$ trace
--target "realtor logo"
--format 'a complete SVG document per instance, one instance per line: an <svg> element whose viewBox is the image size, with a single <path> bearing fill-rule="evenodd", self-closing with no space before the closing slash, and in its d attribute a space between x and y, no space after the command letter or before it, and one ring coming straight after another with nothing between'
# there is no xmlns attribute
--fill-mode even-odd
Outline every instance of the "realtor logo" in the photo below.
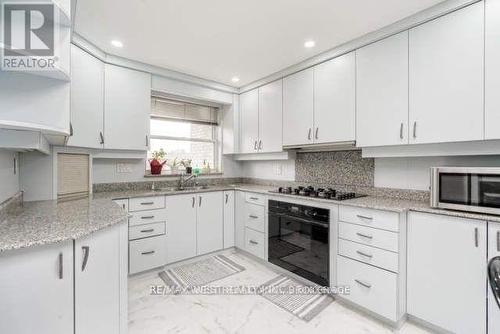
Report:
<svg viewBox="0 0 500 334"><path fill-rule="evenodd" d="M2 8L3 52L2 69L12 71L28 71L53 70L56 59L54 47L56 23L55 25L54 5L49 3L18 3L3 3Z"/></svg>

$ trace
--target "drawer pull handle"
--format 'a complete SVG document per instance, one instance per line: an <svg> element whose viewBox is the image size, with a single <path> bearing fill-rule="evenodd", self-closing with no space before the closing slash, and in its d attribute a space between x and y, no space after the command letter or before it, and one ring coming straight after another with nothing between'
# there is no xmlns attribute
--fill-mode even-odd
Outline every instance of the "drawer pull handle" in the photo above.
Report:
<svg viewBox="0 0 500 334"><path fill-rule="evenodd" d="M60 280L62 280L64 276L63 275L64 272L63 267L63 253L59 253L58 258L58 276Z"/></svg>
<svg viewBox="0 0 500 334"><path fill-rule="evenodd" d="M249 240L250 243L255 245L259 245L257 244L259 243L253 240Z"/></svg>
<svg viewBox="0 0 500 334"><path fill-rule="evenodd" d="M475 228L475 233L474 231L475 239L475 246L476 248L479 247L479 237L478 232L479 234L478 228Z"/></svg>
<svg viewBox="0 0 500 334"><path fill-rule="evenodd" d="M362 215L357 215L358 218L363 219L369 220L373 220L373 217L370 217Z"/></svg>
<svg viewBox="0 0 500 334"><path fill-rule="evenodd" d="M142 216L141 219L154 219L154 216Z"/></svg>
<svg viewBox="0 0 500 334"><path fill-rule="evenodd" d="M369 254L363 252L358 250L359 251L355 251L360 255L368 258L373 258L373 255Z"/></svg>
<svg viewBox="0 0 500 334"><path fill-rule="evenodd" d="M153 202L143 202L139 204L143 205L152 205L155 203Z"/></svg>
<svg viewBox="0 0 500 334"><path fill-rule="evenodd" d="M154 229L148 229L146 230L142 230L139 232L143 233L147 233L154 232Z"/></svg>
<svg viewBox="0 0 500 334"><path fill-rule="evenodd" d="M151 255L155 253L155 251L149 251L147 252L143 252L140 254L145 255Z"/></svg>
<svg viewBox="0 0 500 334"><path fill-rule="evenodd" d="M251 200L255 200L256 201L260 199L256 197L255 197L250 197Z"/></svg>
<svg viewBox="0 0 500 334"><path fill-rule="evenodd" d="M260 218L259 217L254 215L249 215L249 218L256 219Z"/></svg>
<svg viewBox="0 0 500 334"><path fill-rule="evenodd" d="M361 237L366 238L371 240L372 238L373 240L373 236L368 235L357 232L356 234Z"/></svg>
<svg viewBox="0 0 500 334"><path fill-rule="evenodd" d="M371 284L366 283L362 281L355 279L355 282L362 286L367 287L365 288L370 288L372 287Z"/></svg>
<svg viewBox="0 0 500 334"><path fill-rule="evenodd" d="M497 245L497 251L500 252L500 231L497 231L497 239L496 237L497 241L496 239Z"/></svg>
<svg viewBox="0 0 500 334"><path fill-rule="evenodd" d="M82 251L84 255L83 261L81 269L82 273L84 271L87 265L90 251L90 247L88 246L82 246Z"/></svg>

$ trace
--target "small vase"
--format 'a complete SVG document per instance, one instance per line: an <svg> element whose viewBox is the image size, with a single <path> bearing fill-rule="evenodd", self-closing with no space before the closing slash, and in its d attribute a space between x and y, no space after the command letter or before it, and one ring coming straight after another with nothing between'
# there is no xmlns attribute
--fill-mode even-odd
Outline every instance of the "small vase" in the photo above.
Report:
<svg viewBox="0 0 500 334"><path fill-rule="evenodd" d="M150 161L150 167L152 176L153 175L160 175L162 170L162 168L165 163L166 162L160 163L158 160L154 159Z"/></svg>
<svg viewBox="0 0 500 334"><path fill-rule="evenodd" d="M188 166L190 167L186 167L186 174L190 174L188 175L192 174L192 167Z"/></svg>

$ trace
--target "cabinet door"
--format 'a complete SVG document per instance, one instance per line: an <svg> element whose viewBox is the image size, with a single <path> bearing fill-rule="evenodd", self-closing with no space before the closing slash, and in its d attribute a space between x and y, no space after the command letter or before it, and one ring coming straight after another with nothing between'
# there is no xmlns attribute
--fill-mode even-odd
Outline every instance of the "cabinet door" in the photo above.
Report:
<svg viewBox="0 0 500 334"><path fill-rule="evenodd" d="M486 222L447 216L410 212L408 226L407 310L409 314L454 333L486 333L486 305L485 301L487 235ZM463 301L457 303L457 298Z"/></svg>
<svg viewBox="0 0 500 334"><path fill-rule="evenodd" d="M317 66L314 69L314 143L327 143L349 141L355 141L355 110L356 96L355 67L355 52L350 53L339 57Z"/></svg>
<svg viewBox="0 0 500 334"><path fill-rule="evenodd" d="M500 6L500 0L489 0L485 2L485 80L485 139L500 139L500 127L497 125L500 124L500 94L497 93L500 91Z"/></svg>
<svg viewBox="0 0 500 334"><path fill-rule="evenodd" d="M64 334L73 333L73 240L45 246L35 247L12 251L2 252L0 256L0 333L32 334L37 333Z"/></svg>
<svg viewBox="0 0 500 334"><path fill-rule="evenodd" d="M490 286L488 281L488 333L500 333L500 308L496 301L496 299ZM488 245L489 246L488 253L488 257L490 260L495 257L500 257L500 223L495 223L489 222L488 225L489 225L488 238L489 238Z"/></svg>
<svg viewBox="0 0 500 334"><path fill-rule="evenodd" d="M73 135L68 138L68 146L73 146L95 148L102 148L100 133L103 133L104 109L104 63L76 46L71 45L71 123L73 131Z"/></svg>
<svg viewBox="0 0 500 334"><path fill-rule="evenodd" d="M151 106L151 75L145 73L107 64L105 66L105 115L104 148L109 149L147 150L149 145L148 141L149 129L149 118Z"/></svg>
<svg viewBox="0 0 500 334"><path fill-rule="evenodd" d="M234 154L239 153L239 94L233 94L233 101L232 105L226 105L222 107L222 135L223 139L222 148L222 154Z"/></svg>
<svg viewBox="0 0 500 334"><path fill-rule="evenodd" d="M313 138L312 134L313 126L313 69L308 69L287 77L283 79L283 146L288 146L308 144L313 144Z"/></svg>
<svg viewBox="0 0 500 334"><path fill-rule="evenodd" d="M257 152L258 146L258 139L259 113L258 109L259 105L258 98L258 88L240 95L240 113L241 117L240 142L240 149L241 153L253 153Z"/></svg>
<svg viewBox="0 0 500 334"><path fill-rule="evenodd" d="M258 143L259 152L263 152L267 153L272 152L282 152L282 93L283 87L282 80L278 80L259 88L259 145Z"/></svg>
<svg viewBox="0 0 500 334"><path fill-rule="evenodd" d="M197 224L197 255L200 255L223 249L223 223L224 218L223 209L223 192L213 192L211 193L203 193L198 195Z"/></svg>
<svg viewBox="0 0 500 334"><path fill-rule="evenodd" d="M356 51L357 75L357 100L356 134L357 146L363 147L408 144L408 32L406 31L359 49Z"/></svg>
<svg viewBox="0 0 500 334"><path fill-rule="evenodd" d="M411 134L409 143L431 143L481 140L484 136L484 111L483 107L484 81L484 2L480 2L439 18L410 30L409 35L409 78L410 106L409 114Z"/></svg>
<svg viewBox="0 0 500 334"><path fill-rule="evenodd" d="M224 199L224 233L223 248L229 248L235 246L235 191L225 191L223 201Z"/></svg>
<svg viewBox="0 0 500 334"><path fill-rule="evenodd" d="M75 241L75 334L111 334L120 332L120 226L114 226L107 229L94 233L87 237Z"/></svg>
<svg viewBox="0 0 500 334"><path fill-rule="evenodd" d="M245 239L245 227L246 221L247 215L246 217L245 197L245 193L240 191L236 191L235 194L235 236L235 247L242 249L245 249L246 240Z"/></svg>
<svg viewBox="0 0 500 334"><path fill-rule="evenodd" d="M195 194L191 195L186 195L166 196L167 226L167 262L171 263L196 256L196 204L197 200Z"/></svg>

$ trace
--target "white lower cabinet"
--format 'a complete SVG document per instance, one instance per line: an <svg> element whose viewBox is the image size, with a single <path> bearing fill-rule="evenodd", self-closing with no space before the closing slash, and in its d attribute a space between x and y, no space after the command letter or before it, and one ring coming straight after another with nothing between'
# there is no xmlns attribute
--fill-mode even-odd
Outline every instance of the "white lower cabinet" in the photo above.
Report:
<svg viewBox="0 0 500 334"><path fill-rule="evenodd" d="M241 225L237 227L243 230L243 244L241 248L253 255L262 259L267 260L266 249L267 248L266 209L267 197L262 195L251 193L246 193L244 197L245 199L241 206L241 211L237 212L237 214L241 220Z"/></svg>
<svg viewBox="0 0 500 334"><path fill-rule="evenodd" d="M223 249L223 222L224 218L223 211L223 192L211 192L209 193L202 193L198 195L197 222L197 227L196 231L197 239L197 255L201 255Z"/></svg>
<svg viewBox="0 0 500 334"><path fill-rule="evenodd" d="M167 263L167 238L163 235L152 237L131 241L129 243L129 273L132 274L159 267Z"/></svg>
<svg viewBox="0 0 500 334"><path fill-rule="evenodd" d="M500 307L497 302L492 289L488 281L488 333L500 333ZM500 256L500 223L493 223L489 222L488 239L489 237L488 246L488 261L490 261L494 258Z"/></svg>
<svg viewBox="0 0 500 334"><path fill-rule="evenodd" d="M224 191L224 223L224 228L223 248L229 248L235 246L235 191Z"/></svg>
<svg viewBox="0 0 500 334"><path fill-rule="evenodd" d="M263 233L255 231L250 228L246 228L245 233L245 250L253 255L263 259L265 258L265 236Z"/></svg>
<svg viewBox="0 0 500 334"><path fill-rule="evenodd" d="M243 213L245 210L246 203L245 199L246 193L241 191L236 191L235 194L235 218L234 216L235 222L235 247L241 249L245 249L245 242L246 244L245 235L245 229L246 217Z"/></svg>
<svg viewBox="0 0 500 334"><path fill-rule="evenodd" d="M410 212L408 224L408 274L407 282L408 314L440 328L459 334L474 333L486 333L486 307L485 296L487 277L486 253L487 249L487 223L482 221L423 213Z"/></svg>
<svg viewBox="0 0 500 334"><path fill-rule="evenodd" d="M196 256L197 251L196 240L196 194L168 196L166 196L166 204L168 228L167 235L167 262L171 263Z"/></svg>

